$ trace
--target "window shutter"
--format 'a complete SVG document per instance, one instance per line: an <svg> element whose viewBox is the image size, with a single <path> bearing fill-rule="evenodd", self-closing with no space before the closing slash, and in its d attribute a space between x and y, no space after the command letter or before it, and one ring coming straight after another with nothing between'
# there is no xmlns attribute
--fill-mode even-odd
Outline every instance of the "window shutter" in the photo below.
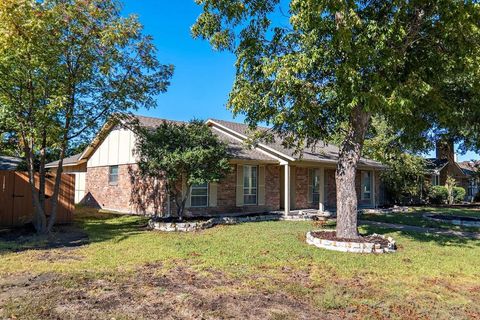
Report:
<svg viewBox="0 0 480 320"><path fill-rule="evenodd" d="M293 209L297 208L296 203L296 167L292 166L290 168L290 203L291 209Z"/></svg>
<svg viewBox="0 0 480 320"><path fill-rule="evenodd" d="M217 189L218 184L215 182L211 182L213 183L209 183L209 206L212 207L216 207L217 205Z"/></svg>
<svg viewBox="0 0 480 320"><path fill-rule="evenodd" d="M265 191L265 167L266 166L262 165L260 166L259 166L258 185L258 205L265 205L266 201L265 196L266 189Z"/></svg>
<svg viewBox="0 0 480 320"><path fill-rule="evenodd" d="M236 184L236 206L240 207L243 206L244 202L243 183L243 166L241 165L237 165L237 170L236 175L237 173Z"/></svg>
<svg viewBox="0 0 480 320"><path fill-rule="evenodd" d="M307 200L309 204L313 203L313 185L314 169L308 169L308 191Z"/></svg>

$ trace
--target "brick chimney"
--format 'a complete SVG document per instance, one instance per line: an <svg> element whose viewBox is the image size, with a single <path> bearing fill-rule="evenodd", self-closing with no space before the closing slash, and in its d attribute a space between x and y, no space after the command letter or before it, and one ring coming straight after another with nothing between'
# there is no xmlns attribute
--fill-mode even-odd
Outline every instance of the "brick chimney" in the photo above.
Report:
<svg viewBox="0 0 480 320"><path fill-rule="evenodd" d="M456 157L454 147L454 143L452 139L445 140L443 139L439 139L441 140L437 140L436 147L436 158L439 159L445 159L449 160L450 163L456 162Z"/></svg>

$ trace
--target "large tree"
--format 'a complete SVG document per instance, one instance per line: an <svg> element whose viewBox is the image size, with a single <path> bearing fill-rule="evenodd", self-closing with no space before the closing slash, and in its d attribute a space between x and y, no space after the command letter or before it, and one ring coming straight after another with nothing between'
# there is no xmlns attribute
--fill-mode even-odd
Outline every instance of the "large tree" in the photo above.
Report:
<svg viewBox="0 0 480 320"><path fill-rule="evenodd" d="M49 232L55 222L63 162L71 144L97 130L99 125L113 114L142 107L149 108L155 106L154 96L166 90L174 67L159 63L151 37L142 34L142 26L135 16L121 17L120 4L115 0L3 0L0 3L0 126L19 140L18 146L26 159L35 212L34 225L39 233ZM54 190L51 200L51 212L45 212L45 163L48 152L58 152L59 160ZM39 163L37 182L35 163Z"/></svg>
<svg viewBox="0 0 480 320"><path fill-rule="evenodd" d="M216 49L233 51L236 56L236 78L227 104L234 112L245 114L247 122L253 127L260 121L265 121L276 131L295 144L311 144L340 134L342 139L336 173L337 203L337 237L357 238L357 198L355 192L355 173L372 117L381 115L398 135L403 143L417 143L426 140L432 129L451 121L452 110L465 101L453 99L447 92L460 92L462 87L477 88L469 91L474 95L478 95L478 87L473 86L479 68L480 46L480 9L476 1L434 0L430 1L388 0L349 1L341 0L293 0L289 1L269 0L197 0L203 11L192 28L193 36L208 39Z"/></svg>
<svg viewBox="0 0 480 320"><path fill-rule="evenodd" d="M182 219L186 202L189 196L192 185L213 182L217 182L224 177L231 169L227 144L221 141L203 121L193 120L188 123L181 123L165 121L155 129L134 125L136 136L136 145L135 152L138 157L139 172L140 176L154 183L164 182L163 187L174 202L178 219ZM162 197L161 193L157 191L156 197Z"/></svg>

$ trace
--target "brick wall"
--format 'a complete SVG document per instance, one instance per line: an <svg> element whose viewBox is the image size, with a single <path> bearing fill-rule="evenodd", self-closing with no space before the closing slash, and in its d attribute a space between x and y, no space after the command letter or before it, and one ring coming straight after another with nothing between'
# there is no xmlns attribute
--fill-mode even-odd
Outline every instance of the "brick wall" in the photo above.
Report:
<svg viewBox="0 0 480 320"><path fill-rule="evenodd" d="M105 209L131 213L151 213L155 211L162 212L167 212L167 198L162 184L157 184L157 189L154 189L152 181L140 181L135 174L136 165L120 165L118 183L111 186L108 181L109 166L87 168L86 181L86 204L92 206ZM232 171L222 180L218 183L217 194L217 206L206 208L186 208L186 215L198 215L239 212L261 212L280 209L280 166L274 165L267 165L265 169L265 206L250 206L236 207L236 166L232 166ZM177 212L173 199L170 204L172 213ZM151 196L160 193L160 197Z"/></svg>
<svg viewBox="0 0 480 320"><path fill-rule="evenodd" d="M264 212L274 210L279 210L280 206L280 166L276 165L267 165L265 169L265 206L255 206L249 205L241 207L236 207L236 166L232 166L232 171L223 180L219 181L217 189L217 207L201 208L186 208L187 213L191 215L220 214L218 213L241 213Z"/></svg>
<svg viewBox="0 0 480 320"><path fill-rule="evenodd" d="M336 187L335 170L333 169L325 169L326 193L326 205L328 208L332 208L336 207Z"/></svg>
<svg viewBox="0 0 480 320"><path fill-rule="evenodd" d="M309 180L309 168L299 167L295 167L295 183L296 197L294 207L296 209L314 208L318 208L318 204L309 203L308 198L309 186L311 183Z"/></svg>
<svg viewBox="0 0 480 320"><path fill-rule="evenodd" d="M326 206L329 208L336 208L336 188L335 169L325 169L326 192ZM371 205L371 200L361 200L361 170L356 172L355 183L355 187L357 195L358 205L361 206L366 206ZM380 174L377 172L374 173L375 185L375 201L380 205L380 185L381 183L380 178Z"/></svg>
<svg viewBox="0 0 480 320"><path fill-rule="evenodd" d="M126 165L119 166L118 179L118 183L115 185L110 185L108 180L109 168L108 166L102 167L93 167L87 168L86 181L86 193L85 202L87 205L101 208L125 212L129 212L133 211L133 206L130 205L131 190L132 189L128 173L129 169Z"/></svg>
<svg viewBox="0 0 480 320"><path fill-rule="evenodd" d="M115 185L110 185L108 181L109 167L96 167L87 169L86 180L86 205L123 212L142 214L156 212L167 212L167 198L162 183L156 184L150 181L139 180L135 175L136 165L119 165L119 182ZM232 166L232 171L222 180L218 183L217 192L217 206L205 208L186 208L186 215L204 215L224 213L239 213L262 212L280 209L280 173L281 167L277 165L267 165L265 169L265 206L250 206L236 207L236 166ZM294 204L295 208L317 208L316 204L308 203L308 168L296 167L295 176L296 199ZM326 204L327 208L336 208L336 200L335 169L325 169L325 188ZM358 197L359 205L367 205L370 201L362 201L360 196L361 180L361 173L357 171L356 180L356 189ZM380 175L375 173L375 195L377 203L380 199ZM172 215L177 211L173 199L170 204Z"/></svg>

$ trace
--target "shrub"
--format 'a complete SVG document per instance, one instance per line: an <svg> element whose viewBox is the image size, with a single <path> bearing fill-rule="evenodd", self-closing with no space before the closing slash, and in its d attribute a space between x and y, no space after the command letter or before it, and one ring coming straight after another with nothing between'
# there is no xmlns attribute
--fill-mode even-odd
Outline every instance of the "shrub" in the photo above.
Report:
<svg viewBox="0 0 480 320"><path fill-rule="evenodd" d="M453 190L453 194L454 202L457 203L463 202L465 199L466 194L466 190L464 188L460 187L454 187Z"/></svg>
<svg viewBox="0 0 480 320"><path fill-rule="evenodd" d="M432 186L429 191L429 197L430 203L437 204L443 204L447 202L448 198L448 191L446 187L444 186Z"/></svg>

